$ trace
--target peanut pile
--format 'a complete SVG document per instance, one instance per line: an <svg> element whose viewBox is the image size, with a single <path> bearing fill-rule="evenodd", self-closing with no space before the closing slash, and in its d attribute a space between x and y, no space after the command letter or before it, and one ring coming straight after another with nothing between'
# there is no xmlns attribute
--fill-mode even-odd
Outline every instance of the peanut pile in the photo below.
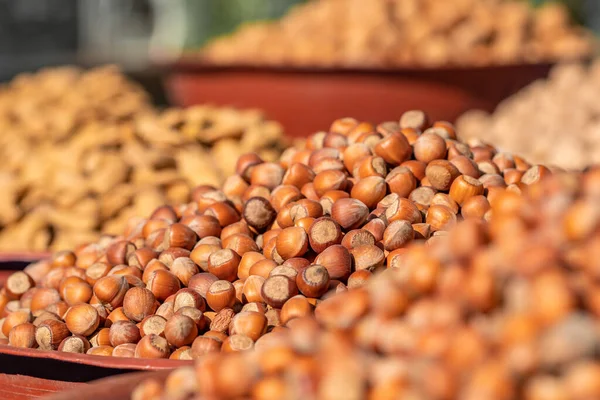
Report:
<svg viewBox="0 0 600 400"><path fill-rule="evenodd" d="M400 267L390 266L361 287L350 290L317 304L314 314L289 321L286 327L267 334L256 343L254 352L211 353L197 360L195 366L183 367L172 372L164 383L150 377L133 391L132 399L220 398L285 399L292 398L341 399L588 400L600 398L600 364L597 351L600 345L598 263L600 216L597 205L600 192L600 168L586 173L557 174L530 187L525 197L505 190L492 204L492 216L488 222L472 219L464 220L442 240L430 245L415 243L404 250Z"/></svg>
<svg viewBox="0 0 600 400"><path fill-rule="evenodd" d="M581 28L572 26L567 10L561 3L550 3L534 9L525 1L500 0L320 0L297 6L279 21L248 24L232 34L212 41L199 53L204 60L219 64L265 65L375 67L416 66L433 67L449 65L490 65L578 59L589 56L593 51L592 35Z"/></svg>
<svg viewBox="0 0 600 400"><path fill-rule="evenodd" d="M305 147L290 147L277 162L266 162L254 152L241 155L232 174L220 188L203 184L192 191L193 201L176 206L160 206L147 218L132 218L120 236L104 236L97 242L53 254L51 259L35 263L10 276L0 294L0 343L20 347L121 357L195 359L208 353L250 350L267 334L283 330L296 319L338 306L331 314L350 324L355 311L362 315L362 306L353 299L373 274L401 267L412 284L425 293L434 290L442 270L439 264L418 259L418 269L406 270L406 246L415 240L427 243L423 250L447 240L448 231L463 219L472 221L473 230L494 216L492 205L511 195L518 199L523 189L553 174L550 170L484 145L470 147L458 141L453 125L443 121L431 122L425 112L415 110L404 113L399 120L375 125L350 118L335 120L327 132L318 132L306 140ZM479 244L485 237L477 229L458 236L466 247ZM347 302L321 307L327 300L345 292L353 293ZM488 286L479 287L476 280L472 296L482 295L485 304ZM398 297L399 306L411 300Z"/></svg>
<svg viewBox="0 0 600 400"><path fill-rule="evenodd" d="M116 234L122 232L129 217L148 214L161 204L178 204L189 201L191 188L201 184L220 185L225 177L231 175L237 159L244 152L255 151L267 160L275 159L280 155L282 130L277 123L265 120L258 111L204 106L159 111L150 104L147 94L113 67L102 67L87 71L66 67L21 75L0 89L0 157L3 161L0 167L0 181L3 191L0 201L0 251L61 249L70 248L82 243L98 240L101 232Z"/></svg>
<svg viewBox="0 0 600 400"><path fill-rule="evenodd" d="M567 64L554 67L548 79L535 82L501 103L493 114L480 111L469 111L457 120L457 126L464 140L479 139L491 143L500 148L523 156L532 161L569 169L581 169L600 162L600 107L597 101L597 94L600 90L600 61L596 61L589 66L578 64Z"/></svg>

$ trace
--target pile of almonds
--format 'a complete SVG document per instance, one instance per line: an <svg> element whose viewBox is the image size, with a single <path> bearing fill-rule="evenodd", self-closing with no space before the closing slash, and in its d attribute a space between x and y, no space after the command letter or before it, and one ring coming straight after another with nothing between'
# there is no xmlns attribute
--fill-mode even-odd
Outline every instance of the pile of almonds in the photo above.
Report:
<svg viewBox="0 0 600 400"><path fill-rule="evenodd" d="M385 67L412 66L435 67L449 65L491 65L579 59L590 56L594 50L592 33L571 25L568 10L559 2L548 3L538 8L533 8L525 0L319 0L298 6L279 21L247 24L232 34L212 41L199 53L202 58L212 63L223 64L330 67L335 66L358 67Z"/></svg>
<svg viewBox="0 0 600 400"><path fill-rule="evenodd" d="M501 103L493 114L475 110L468 112L458 119L457 127L463 140L484 140L500 148L523 156L532 161L569 169L581 169L587 166L600 163L600 106L597 101L597 95L600 90L600 61L595 61L589 66L578 64L567 64L554 67L548 79L535 82Z"/></svg>
<svg viewBox="0 0 600 400"><path fill-rule="evenodd" d="M552 171L484 146L470 147L456 140L454 126L442 121L431 123L425 113L417 110L404 113L400 119L375 125L347 118L334 121L327 132L320 132L308 138L304 149L293 147L286 150L278 162L266 162L255 153L244 154L221 189L202 184L192 192L193 201L176 207L160 206L147 218L133 218L120 236L104 236L98 242L55 253L51 259L35 263L10 276L0 294L0 343L21 347L124 357L194 359L213 352L251 350L267 332L279 332L298 318L312 315L326 300L346 291L353 294L326 315L351 324L357 295L360 301L363 285L376 273L398 267L409 274L405 277L422 292L434 290L441 266L420 258L417 270L406 269L406 246L417 239L429 246L444 242L448 231L461 219L474 220L474 229L494 215L490 207L504 198L506 191L518 199L523 189L550 175ZM458 235L468 245L476 245L484 238L474 235ZM473 296L486 294L486 280L481 288L475 284ZM398 297L398 307L410 300Z"/></svg>
<svg viewBox="0 0 600 400"><path fill-rule="evenodd" d="M431 245L416 243L403 250L401 267L390 266L361 287L352 289L317 304L314 315L295 319L260 339L252 352L212 353L197 360L195 366L183 367L172 371L164 383L150 377L133 391L132 399L210 398L229 399L248 398L265 400L291 398L330 399L405 399L588 400L600 398L600 363L597 356L600 343L600 297L598 252L600 248L600 214L597 206L600 193L600 168L584 174L558 174L530 187L525 197L506 190L491 203L491 220L468 219L460 223L444 240Z"/></svg>
<svg viewBox="0 0 600 400"><path fill-rule="evenodd" d="M62 249L71 248L82 243L98 240L101 232L117 234L122 232L128 219L134 216L147 215L162 204L178 204L189 201L191 189L200 184L220 185L224 178L232 174L239 154L256 151L266 160L276 159L282 150L280 124L265 120L259 111L199 106L183 109L156 110L149 102L147 94L113 67L102 67L87 71L66 67L21 75L0 89L0 178L3 194L0 198L0 251Z"/></svg>

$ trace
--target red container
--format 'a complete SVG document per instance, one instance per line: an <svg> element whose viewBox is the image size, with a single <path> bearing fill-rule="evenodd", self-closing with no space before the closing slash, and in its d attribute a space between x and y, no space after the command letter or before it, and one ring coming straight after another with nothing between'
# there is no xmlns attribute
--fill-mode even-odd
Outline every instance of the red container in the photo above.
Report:
<svg viewBox="0 0 600 400"><path fill-rule="evenodd" d="M133 389L145 379L152 377L162 382L166 379L169 371L161 371L150 373L138 373L128 374L116 377L101 379L88 385L76 389L58 393L48 398L47 400L78 400L82 399L91 400L103 400L107 399L116 400L130 400Z"/></svg>
<svg viewBox="0 0 600 400"><path fill-rule="evenodd" d="M504 99L533 81L546 76L551 68L551 64L532 64L465 68L413 69L331 69L272 67L217 66L186 60L182 60L170 65L165 65L167 94L172 103L182 106L204 103L263 109L268 118L281 122L289 136L307 136L317 131L327 129L333 120L342 117L351 116L358 119L374 122L398 119L403 112L410 109L422 109L427 111L433 119L453 121L464 112L474 108L491 111Z"/></svg>

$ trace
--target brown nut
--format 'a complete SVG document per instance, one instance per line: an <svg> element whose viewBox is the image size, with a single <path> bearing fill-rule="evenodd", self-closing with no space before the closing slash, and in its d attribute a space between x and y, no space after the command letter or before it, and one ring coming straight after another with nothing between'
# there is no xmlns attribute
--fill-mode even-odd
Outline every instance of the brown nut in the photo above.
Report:
<svg viewBox="0 0 600 400"><path fill-rule="evenodd" d="M314 264L305 269L296 276L296 284L300 292L306 297L317 298L321 297L329 288L330 276L326 267L318 264Z"/></svg>
<svg viewBox="0 0 600 400"><path fill-rule="evenodd" d="M429 182L434 189L442 191L448 191L450 188L453 182L460 174L459 170L451 163L446 160L434 160L427 165L426 172L426 176Z"/></svg>
<svg viewBox="0 0 600 400"><path fill-rule="evenodd" d="M170 296L175 294L181 287L180 281L174 274L169 271L161 270L160 269L153 272L150 276L147 283L147 287L153 294L158 301L165 301Z"/></svg>
<svg viewBox="0 0 600 400"><path fill-rule="evenodd" d="M289 227L280 232L276 239L276 251L283 260L286 260L290 258L302 256L308 249L309 239L304 229L297 227Z"/></svg>
<svg viewBox="0 0 600 400"><path fill-rule="evenodd" d="M298 294L298 289L296 284L293 280L286 276L280 275L272 276L266 279L262 287L261 292L263 298L266 303L272 307L277 308L281 308L288 299Z"/></svg>
<svg viewBox="0 0 600 400"><path fill-rule="evenodd" d="M156 311L156 299L151 291L145 288L135 287L128 290L125 295L123 303L123 311L128 318L136 322L139 322Z"/></svg>
<svg viewBox="0 0 600 400"><path fill-rule="evenodd" d="M170 354L171 354L170 350L169 345L166 339L160 336L153 334L142 337L137 344L134 356L137 358L148 358L152 359L169 358Z"/></svg>
<svg viewBox="0 0 600 400"><path fill-rule="evenodd" d="M65 352L82 354L86 354L91 347L90 343L84 336L78 335L74 335L65 338L60 344L57 351Z"/></svg>
<svg viewBox="0 0 600 400"><path fill-rule="evenodd" d="M53 320L46 320L38 326L35 332L35 338L38 345L41 350L57 350L60 344L70 333L65 323Z"/></svg>
<svg viewBox="0 0 600 400"><path fill-rule="evenodd" d="M129 288L129 284L124 276L110 275L100 279L94 284L93 291L94 296L110 311L121 306L126 293Z"/></svg>
<svg viewBox="0 0 600 400"><path fill-rule="evenodd" d="M267 319L265 315L259 312L246 311L238 313L234 316L229 327L229 334L234 335L239 334L244 335L250 338L254 341L258 340L262 335L266 333L267 327Z"/></svg>
<svg viewBox="0 0 600 400"><path fill-rule="evenodd" d="M414 239L415 233L412 225L409 221L403 220L397 220L390 223L387 227L384 232L383 242L385 250L392 251L396 249L404 246Z"/></svg>
<svg viewBox="0 0 600 400"><path fill-rule="evenodd" d="M450 188L449 194L452 199L461 206L465 203L465 201L474 196L482 195L484 191L483 185L480 181L475 178L465 175L461 175L455 179Z"/></svg>
<svg viewBox="0 0 600 400"><path fill-rule="evenodd" d="M224 280L220 280L213 282L209 289L206 296L206 300L209 307L213 310L217 312L227 307L231 307L235 304L236 298L236 291L231 282Z"/></svg>
<svg viewBox="0 0 600 400"><path fill-rule="evenodd" d="M35 335L36 327L34 324L27 322L14 326L10 331L8 337L8 344L15 347L30 348L36 348L38 345L36 341Z"/></svg>
<svg viewBox="0 0 600 400"><path fill-rule="evenodd" d="M321 265L326 268L331 279L335 279L345 281L351 273L352 265L352 258L348 249L340 245L332 245L318 255L315 260L315 264Z"/></svg>
<svg viewBox="0 0 600 400"><path fill-rule="evenodd" d="M164 331L164 335L168 342L175 347L180 347L191 344L195 340L198 335L198 328L194 320L184 315L180 315L176 314L170 319L166 323Z"/></svg>
<svg viewBox="0 0 600 400"><path fill-rule="evenodd" d="M116 321L111 325L109 335L110 342L113 347L126 343L139 343L141 336L139 328L133 322L129 321Z"/></svg>
<svg viewBox="0 0 600 400"><path fill-rule="evenodd" d="M67 327L71 333L76 335L87 336L91 335L98 327L100 324L100 318L97 310L95 307L88 304L78 304L71 307L67 312L64 319Z"/></svg>
<svg viewBox="0 0 600 400"><path fill-rule="evenodd" d="M331 218L335 221L344 229L355 229L360 227L366 220L369 213L369 209L364 203L359 200L350 198L342 198L334 202L331 209Z"/></svg>
<svg viewBox="0 0 600 400"><path fill-rule="evenodd" d="M245 202L242 214L245 220L248 224L250 226L258 232L264 232L270 226L277 216L277 213L271 204L267 199L260 197L252 197Z"/></svg>

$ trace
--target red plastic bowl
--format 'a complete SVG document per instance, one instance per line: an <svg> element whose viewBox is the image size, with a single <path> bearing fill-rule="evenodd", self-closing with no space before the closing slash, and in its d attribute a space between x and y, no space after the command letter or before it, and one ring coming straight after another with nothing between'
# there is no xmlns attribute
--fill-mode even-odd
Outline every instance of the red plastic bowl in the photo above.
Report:
<svg viewBox="0 0 600 400"><path fill-rule="evenodd" d="M453 121L465 111L476 108L491 111L504 99L533 81L546 76L551 68L551 64L532 64L463 68L415 69L332 69L273 67L217 66L186 59L170 64L161 64L166 72L165 84L168 96L172 103L182 106L204 103L263 109L268 118L281 122L289 136L307 136L317 131L327 129L334 119L350 116L362 120L377 122L398 119L403 112L410 109L422 109L428 112L433 119Z"/></svg>

